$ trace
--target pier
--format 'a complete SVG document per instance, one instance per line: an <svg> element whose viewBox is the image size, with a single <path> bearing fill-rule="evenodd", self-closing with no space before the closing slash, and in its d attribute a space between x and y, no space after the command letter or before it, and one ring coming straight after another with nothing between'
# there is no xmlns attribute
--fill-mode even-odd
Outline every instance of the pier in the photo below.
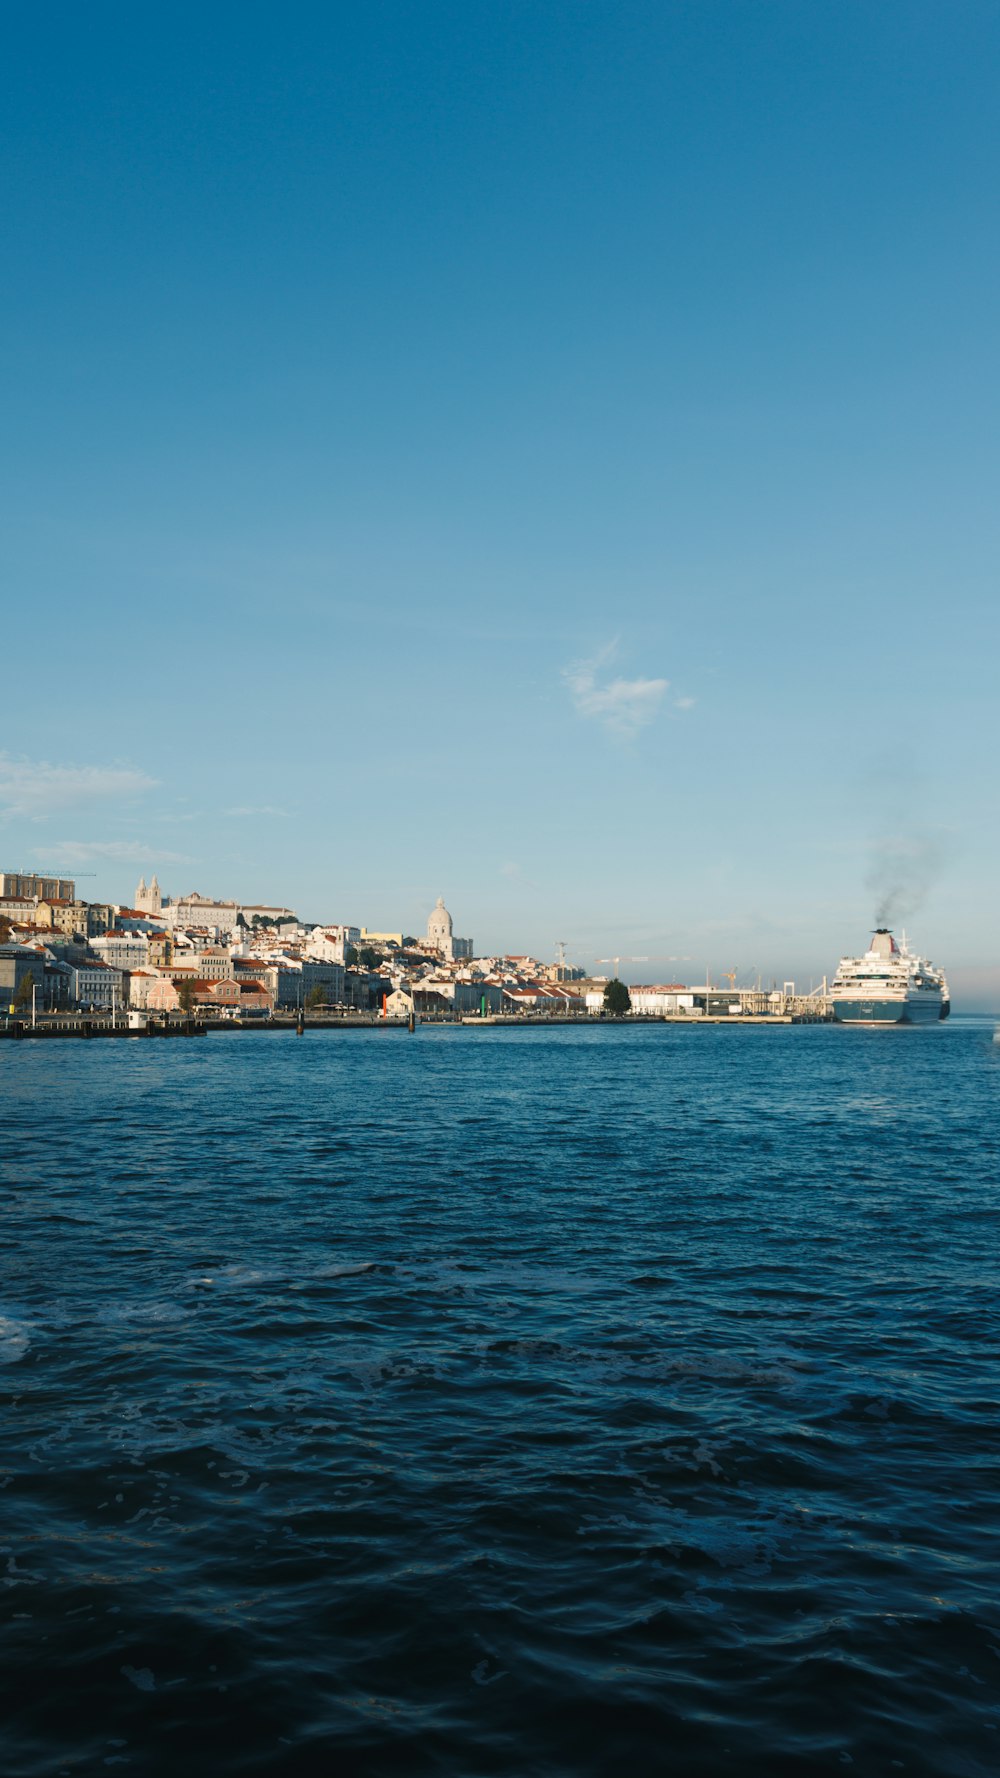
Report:
<svg viewBox="0 0 1000 1778"><path fill-rule="evenodd" d="M42 1015L34 1022L10 1016L0 1024L0 1041L55 1040L186 1038L239 1033L389 1031L416 1033L421 1026L501 1030L549 1030L557 1028L589 1029L665 1025L689 1027L780 1027L833 1022L830 1012L813 1010L808 1012L633 1014L623 1016L549 1013L392 1015L351 1012L340 1015L276 1014L266 1018L220 1019L158 1015L138 1025L106 1016Z"/></svg>

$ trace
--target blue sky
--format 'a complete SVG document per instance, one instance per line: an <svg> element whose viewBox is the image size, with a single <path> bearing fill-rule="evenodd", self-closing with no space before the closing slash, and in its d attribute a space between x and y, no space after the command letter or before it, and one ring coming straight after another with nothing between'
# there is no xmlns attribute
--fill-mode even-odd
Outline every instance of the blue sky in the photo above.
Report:
<svg viewBox="0 0 1000 1778"><path fill-rule="evenodd" d="M641 980L727 969L815 980L866 934L882 879L899 880L913 937L954 974L967 1004L1000 1004L997 789L997 338L1000 12L991 4L426 4L24 9L7 20L4 69L2 337L5 638L0 834L4 865L76 865L82 890L121 898L155 868L165 888L292 902L304 915L419 928L439 892L482 947L650 958L621 972Z"/></svg>

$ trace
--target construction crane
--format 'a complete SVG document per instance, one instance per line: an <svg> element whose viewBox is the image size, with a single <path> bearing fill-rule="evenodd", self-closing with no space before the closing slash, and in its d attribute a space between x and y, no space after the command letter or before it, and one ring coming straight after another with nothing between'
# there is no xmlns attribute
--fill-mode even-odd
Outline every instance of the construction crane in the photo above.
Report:
<svg viewBox="0 0 1000 1778"><path fill-rule="evenodd" d="M674 955L649 956L651 955L627 956L620 955L613 957L599 957L592 959L597 964L614 964L617 977L620 962L637 963L691 961L689 957Z"/></svg>

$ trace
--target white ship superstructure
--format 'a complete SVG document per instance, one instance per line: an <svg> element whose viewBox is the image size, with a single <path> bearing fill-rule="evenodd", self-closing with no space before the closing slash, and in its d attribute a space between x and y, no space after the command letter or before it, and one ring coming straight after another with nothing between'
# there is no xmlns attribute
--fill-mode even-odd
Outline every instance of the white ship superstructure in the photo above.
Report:
<svg viewBox="0 0 1000 1778"><path fill-rule="evenodd" d="M903 933L899 946L889 929L881 928L875 931L869 948L862 956L842 958L831 986L832 1011L837 1021L857 1024L894 1023L913 1024L934 1022L947 1017L949 1009L948 987L943 971L910 951Z"/></svg>

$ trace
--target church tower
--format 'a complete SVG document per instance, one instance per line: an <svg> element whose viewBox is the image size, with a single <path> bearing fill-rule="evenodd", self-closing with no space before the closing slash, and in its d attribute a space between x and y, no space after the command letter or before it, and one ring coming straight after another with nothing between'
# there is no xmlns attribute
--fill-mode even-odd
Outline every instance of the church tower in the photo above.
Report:
<svg viewBox="0 0 1000 1778"><path fill-rule="evenodd" d="M156 875L154 874L147 889L144 877L141 877L136 889L133 905L138 912L154 915L159 915L162 910L162 898Z"/></svg>
<svg viewBox="0 0 1000 1778"><path fill-rule="evenodd" d="M428 919L427 926L427 946L438 951L449 960L453 957L453 919L443 903L443 898L439 897L435 906Z"/></svg>

